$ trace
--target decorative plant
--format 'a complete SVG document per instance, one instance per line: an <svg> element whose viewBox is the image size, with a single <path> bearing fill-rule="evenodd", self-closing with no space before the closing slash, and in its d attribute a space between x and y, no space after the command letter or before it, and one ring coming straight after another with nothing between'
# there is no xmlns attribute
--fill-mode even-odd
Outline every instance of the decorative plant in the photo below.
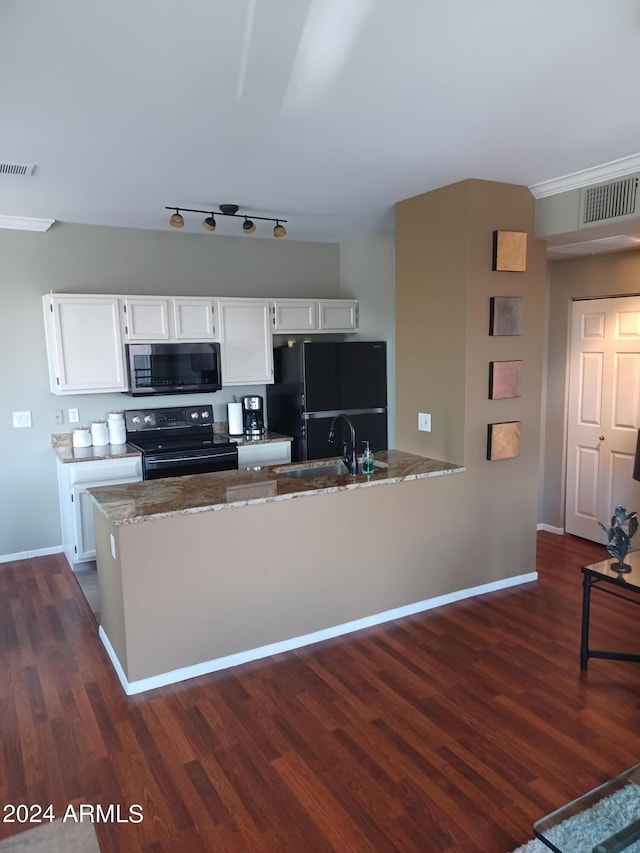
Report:
<svg viewBox="0 0 640 853"><path fill-rule="evenodd" d="M610 527L607 528L602 522L597 523L608 536L608 543L606 547L610 555L618 561L617 566L625 566L624 560L630 548L630 540L636 532L638 528L637 512L632 512L627 514L626 509L623 505L617 505L614 510ZM625 523L627 528L625 531ZM615 564L612 568L616 568Z"/></svg>

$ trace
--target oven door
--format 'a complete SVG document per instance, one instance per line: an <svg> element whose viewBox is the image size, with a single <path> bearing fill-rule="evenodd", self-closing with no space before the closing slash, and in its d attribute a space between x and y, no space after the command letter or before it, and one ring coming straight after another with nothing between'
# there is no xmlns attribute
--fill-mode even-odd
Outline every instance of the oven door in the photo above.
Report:
<svg viewBox="0 0 640 853"><path fill-rule="evenodd" d="M147 480L170 477L238 469L238 456L237 447L231 446L223 448L210 448L172 450L145 452L143 458L143 479Z"/></svg>

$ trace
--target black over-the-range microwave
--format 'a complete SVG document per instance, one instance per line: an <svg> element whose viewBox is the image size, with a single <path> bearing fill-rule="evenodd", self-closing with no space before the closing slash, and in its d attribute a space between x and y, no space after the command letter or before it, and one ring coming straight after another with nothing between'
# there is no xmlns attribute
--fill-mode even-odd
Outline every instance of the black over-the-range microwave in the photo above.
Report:
<svg viewBox="0 0 640 853"><path fill-rule="evenodd" d="M222 387L220 345L213 342L201 342L197 343L162 343L128 344L126 348L130 389L127 393L134 396L142 396L158 394L170 394L219 391Z"/></svg>

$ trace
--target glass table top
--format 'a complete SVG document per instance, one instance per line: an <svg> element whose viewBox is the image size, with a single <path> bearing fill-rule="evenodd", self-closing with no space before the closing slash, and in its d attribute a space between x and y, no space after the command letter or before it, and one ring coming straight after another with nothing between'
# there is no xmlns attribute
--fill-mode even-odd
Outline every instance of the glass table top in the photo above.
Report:
<svg viewBox="0 0 640 853"><path fill-rule="evenodd" d="M631 571L623 573L614 570L612 567L617 561L612 557L583 567L591 573L596 573L610 579L618 580L622 585L626 585L640 590L640 550L628 552L625 558L624 563L631 567Z"/></svg>
<svg viewBox="0 0 640 853"><path fill-rule="evenodd" d="M640 765L637 765L534 823L534 833L549 849L558 853L634 853L640 853Z"/></svg>

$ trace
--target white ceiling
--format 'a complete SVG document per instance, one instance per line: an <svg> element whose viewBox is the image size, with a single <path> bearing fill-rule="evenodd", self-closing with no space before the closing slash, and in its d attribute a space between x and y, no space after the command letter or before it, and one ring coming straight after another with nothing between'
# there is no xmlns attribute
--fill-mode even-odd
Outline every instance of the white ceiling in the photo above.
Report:
<svg viewBox="0 0 640 853"><path fill-rule="evenodd" d="M53 218L57 221L169 230L166 205L206 209L237 202L243 212L288 219L289 239L336 241L390 224L394 202L459 180L479 178L528 186L636 153L640 148L640 111L637 107L640 6L639 0L393 0L5 0L0 1L0 161L37 164L33 177L0 176L0 215ZM202 215L185 215L186 229L216 239L201 228ZM238 233L239 221L220 220L217 233ZM268 222L252 238L271 233Z"/></svg>

